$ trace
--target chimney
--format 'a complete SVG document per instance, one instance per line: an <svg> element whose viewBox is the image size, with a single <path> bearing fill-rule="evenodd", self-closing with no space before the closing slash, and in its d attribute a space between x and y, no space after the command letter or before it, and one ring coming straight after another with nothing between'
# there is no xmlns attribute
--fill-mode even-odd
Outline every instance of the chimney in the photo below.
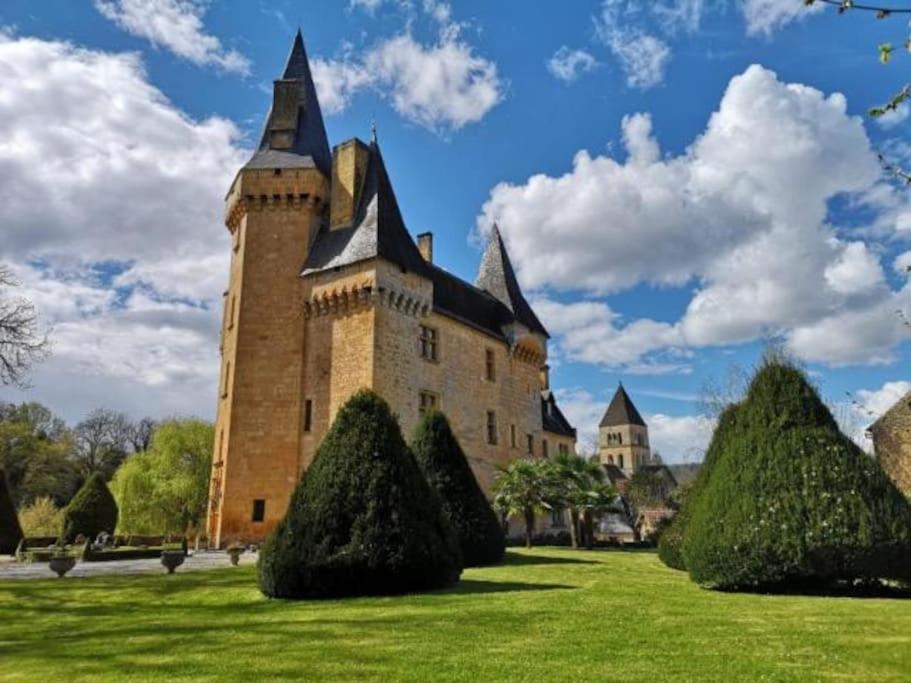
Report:
<svg viewBox="0 0 911 683"><path fill-rule="evenodd" d="M355 216L359 192L362 186L369 155L369 148L362 142L355 137L336 146L333 150L333 156L330 209L330 229L350 225Z"/></svg>
<svg viewBox="0 0 911 683"><path fill-rule="evenodd" d="M272 111L269 124L269 145L271 149L283 150L293 148L295 140L302 101L300 95L300 83L295 80L274 80Z"/></svg>
<svg viewBox="0 0 911 683"><path fill-rule="evenodd" d="M549 365L546 364L541 367L540 372L540 379L542 386L542 390L550 390L549 377Z"/></svg>
<svg viewBox="0 0 911 683"><path fill-rule="evenodd" d="M417 236L417 245L420 253L426 262L431 263L433 262L433 236L432 232L425 232Z"/></svg>

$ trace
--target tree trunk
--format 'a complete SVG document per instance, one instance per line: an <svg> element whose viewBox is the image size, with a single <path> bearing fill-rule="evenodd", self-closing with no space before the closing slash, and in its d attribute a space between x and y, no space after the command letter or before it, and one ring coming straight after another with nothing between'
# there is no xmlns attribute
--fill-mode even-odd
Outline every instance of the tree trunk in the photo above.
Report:
<svg viewBox="0 0 911 683"><path fill-rule="evenodd" d="M535 514L533 508L527 508L524 512L525 526L526 548L532 548L532 538L534 530L535 520Z"/></svg>
<svg viewBox="0 0 911 683"><path fill-rule="evenodd" d="M592 549L594 543L593 530L593 516L591 510L585 510L583 514L584 538L585 547L588 549Z"/></svg>
<svg viewBox="0 0 911 683"><path fill-rule="evenodd" d="M571 507L570 510L571 523L570 527L571 543L572 548L577 549L579 548L578 534L579 530L579 516L578 509Z"/></svg>

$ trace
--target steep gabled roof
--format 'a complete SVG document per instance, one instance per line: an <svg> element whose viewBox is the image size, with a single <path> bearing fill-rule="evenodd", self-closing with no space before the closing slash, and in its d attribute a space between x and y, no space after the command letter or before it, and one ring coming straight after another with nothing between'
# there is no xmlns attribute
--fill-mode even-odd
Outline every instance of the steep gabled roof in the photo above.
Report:
<svg viewBox="0 0 911 683"><path fill-rule="evenodd" d="M480 288L485 290L503 303L513 314L518 321L533 331L549 337L548 333L523 296L507 251L498 227L493 225L475 284Z"/></svg>
<svg viewBox="0 0 911 683"><path fill-rule="evenodd" d="M355 217L350 226L332 229L324 228L317 237L302 271L302 275L351 264L370 258L382 257L407 269L416 272L424 272L426 263L406 228L377 141L373 140L369 146L368 159Z"/></svg>
<svg viewBox="0 0 911 683"><path fill-rule="evenodd" d="M541 394L542 424L544 431L563 436L576 438L576 429L571 425L557 406L554 394L548 390L543 390Z"/></svg>
<svg viewBox="0 0 911 683"><path fill-rule="evenodd" d="M281 80L297 82L298 91L299 112L294 140L290 147L281 149L270 148L270 123L272 119L272 109L267 116L259 147L244 168L295 168L316 167L329 177L331 176L332 159L322 116L301 32L297 31Z"/></svg>
<svg viewBox="0 0 911 683"><path fill-rule="evenodd" d="M618 388L600 423L599 427L611 427L623 425L636 425L645 427L646 424L627 393L621 383Z"/></svg>

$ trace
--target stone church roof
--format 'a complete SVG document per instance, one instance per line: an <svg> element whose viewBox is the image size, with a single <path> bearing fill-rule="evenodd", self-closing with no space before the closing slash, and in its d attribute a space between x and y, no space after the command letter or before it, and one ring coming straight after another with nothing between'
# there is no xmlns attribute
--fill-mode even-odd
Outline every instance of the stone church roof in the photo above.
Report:
<svg viewBox="0 0 911 683"><path fill-rule="evenodd" d="M317 168L331 177L332 157L302 35L299 29L294 40L281 80L296 83L298 108L297 127L291 147L276 149L271 146L270 128L273 117L273 108L267 115L259 147L245 167L249 169L264 168Z"/></svg>
<svg viewBox="0 0 911 683"><path fill-rule="evenodd" d="M547 332L523 296L498 226L493 224L475 283L479 288L486 290L508 307L518 321L533 331L549 337Z"/></svg>
<svg viewBox="0 0 911 683"><path fill-rule="evenodd" d="M637 425L645 428L646 424L627 393L621 383L618 388L599 425L601 427L611 427L623 425Z"/></svg>

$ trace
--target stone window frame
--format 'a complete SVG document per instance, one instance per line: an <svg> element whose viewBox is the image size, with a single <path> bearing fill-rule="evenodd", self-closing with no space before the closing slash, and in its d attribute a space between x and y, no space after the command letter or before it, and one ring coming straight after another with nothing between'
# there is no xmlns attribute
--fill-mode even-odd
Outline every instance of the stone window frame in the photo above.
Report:
<svg viewBox="0 0 911 683"><path fill-rule="evenodd" d="M485 350L485 380L489 382L496 382L496 358L494 349L487 347Z"/></svg>
<svg viewBox="0 0 911 683"><path fill-rule="evenodd" d="M494 446L498 445L498 430L497 419L495 410L487 410L486 435L488 445Z"/></svg>
<svg viewBox="0 0 911 683"><path fill-rule="evenodd" d="M419 345L419 353L422 359L428 362L438 363L440 359L440 353L439 351L440 343L439 329L428 325L420 324Z"/></svg>
<svg viewBox="0 0 911 683"><path fill-rule="evenodd" d="M431 410L440 409L440 397L439 393L424 389L419 391L419 396L418 411L419 417L423 417ZM429 398L429 402L425 400Z"/></svg>

